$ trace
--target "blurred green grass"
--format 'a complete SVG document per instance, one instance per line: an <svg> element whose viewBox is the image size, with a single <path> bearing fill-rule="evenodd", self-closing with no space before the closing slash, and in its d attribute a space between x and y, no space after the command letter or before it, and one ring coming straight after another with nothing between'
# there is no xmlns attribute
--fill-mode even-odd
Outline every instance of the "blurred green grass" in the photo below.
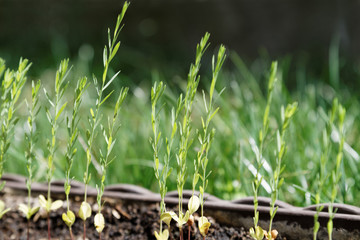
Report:
<svg viewBox="0 0 360 240"><path fill-rule="evenodd" d="M337 201L359 206L360 178L360 158L357 153L360 148L358 138L360 126L359 114L360 108L359 96L355 89L342 83L352 81L347 78L342 80L342 75L360 80L359 67L351 64L344 65L339 64L339 55L330 55L330 60L320 65L320 71L314 73L306 60L298 60L288 56L279 59L278 82L273 98L273 105L270 115L270 136L274 135L280 121L280 108L288 102L299 101L299 107L291 125L286 140L289 146L284 162L286 166L284 171L285 183L280 193L280 199L299 206L312 204L311 194L315 191L315 181L321 154L321 139L326 120L326 114L334 97L338 97L343 105L347 108L346 129L346 142L339 196ZM235 52L229 52L230 55L219 78L217 90L226 89L216 102L220 109L213 121L213 126L216 130L216 136L212 146L208 168L212 170L207 191L212 194L225 199L234 199L239 197L252 195L251 182L253 178L251 168L255 158L252 148L251 139L256 139L266 102L267 79L271 62L266 53L251 63L245 63ZM179 92L186 88L186 67L169 66L164 63L153 67L141 65L138 73L132 74L120 73L114 88L115 92L125 85L130 87L130 93L125 101L120 114L121 126L117 136L117 141L114 151L115 160L108 169L107 184L128 183L139 185L158 192L153 169L153 158L149 138L151 134L151 114L150 91L152 83L156 81L164 81L168 86L164 103L165 108L171 108ZM26 163L24 155L26 145L24 135L27 113L23 103L18 112L20 119L14 133L14 139L4 171L26 175ZM75 180L82 181L86 159L81 142L85 135L84 130L87 126L88 109L94 105L96 95L93 85L90 85L83 101L79 126L81 130L80 141L77 145L78 150L72 171ZM38 133L36 170L35 177L37 181L44 181L46 174L46 140L50 134L50 126L46 118L44 110L45 98L41 96L42 108L36 124ZM90 48L84 50L72 63L74 67L69 78L71 82L70 86L74 85L79 77L85 75L91 78L92 73L98 74L99 70L93 68L94 56ZM65 162L64 153L66 148L67 134L63 120L59 134L59 144L56 159L55 179L65 178ZM261 172L265 181L270 182L271 168L275 163L273 152L275 141L270 139L265 147L264 156L269 166ZM30 79L40 78L48 91L52 91L56 66L52 69L47 69L35 77L30 74ZM210 55L208 52L201 71L201 88L205 91L209 90L210 66ZM200 117L204 110L201 91L199 92L194 105L193 121L195 128L200 126ZM115 102L116 93L102 112L104 124L107 117L112 111L111 103ZM189 177L192 172L193 159L196 152L196 143L189 152ZM170 116L162 114L162 128L165 133L169 128ZM95 167L91 165L92 183L94 187L100 176ZM172 174L169 181L168 190L176 190L176 175ZM329 161L329 169L334 165L337 147L333 147ZM24 88L23 97L29 99L31 92L30 84ZM95 142L96 147L106 147L99 135ZM66 97L72 104L73 88L69 87ZM331 186L327 185L324 189L324 202L331 191ZM265 188L260 188L260 195L269 196ZM129 64L135 66L136 58L129 58ZM347 73L349 65L353 67L352 75ZM191 188L190 177L185 187ZM332 143L336 146L336 138L334 134ZM71 109L67 108L67 114L71 115ZM172 163L175 168L176 161L174 157ZM131 55L131 51L126 51L127 55Z"/></svg>

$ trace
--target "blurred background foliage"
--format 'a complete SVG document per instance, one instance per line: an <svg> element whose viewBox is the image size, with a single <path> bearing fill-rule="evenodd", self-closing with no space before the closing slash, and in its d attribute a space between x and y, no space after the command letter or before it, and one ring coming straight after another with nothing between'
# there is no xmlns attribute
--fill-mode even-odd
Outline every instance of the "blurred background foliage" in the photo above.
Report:
<svg viewBox="0 0 360 240"><path fill-rule="evenodd" d="M129 86L131 93L126 100L121 113L121 127L115 152L117 159L109 168L108 183L134 183L158 191L153 171L152 151L148 140L151 135L150 108L150 88L154 81L164 81L168 86L164 103L169 110L179 93L185 88L187 72L194 57L196 44L207 30L211 35L211 45L202 63L201 76L201 89L209 90L211 57L221 42L228 48L228 57L219 81L218 91L225 87L225 93L217 100L220 110L213 123L217 131L211 154L209 165L213 172L209 180L208 192L226 199L252 195L251 186L251 166L255 158L249 139L256 137L261 124L266 98L267 77L272 59L279 61L279 84L275 91L271 118L272 136L280 120L280 106L292 101L299 101L299 108L287 138L289 149L285 161L285 183L279 199L301 206L311 204L315 186L314 180L319 167L322 131L326 122L326 114L334 97L338 97L348 111L346 122L346 152L342 168L341 193L337 201L359 205L360 179L360 158L357 153L360 149L358 138L360 126L359 114L360 58L360 26L360 1L350 0L285 1L205 0L133 0L124 21L125 25L120 35L121 45L110 71L121 69L118 82L113 85L116 92L123 86ZM102 70L102 49L107 40L107 27L113 28L117 14L121 11L122 2L111 0L48 1L44 0L0 0L0 57L4 58L10 68L16 68L20 57L27 57L33 64L29 73L29 80L41 79L47 89L51 90L57 66L63 58L69 58L73 67L70 78L73 83L81 76L99 75ZM6 166L7 171L26 174L24 151L24 127L27 113L23 105L18 113L22 117L14 134L14 140ZM51 130L42 108L37 126L39 130L37 180L44 180L46 156L46 140ZM95 97L94 88L89 86L82 108L80 128L86 129L89 107L94 105ZM64 178L64 164L63 153L66 146L66 130L60 131L56 178ZM85 153L79 150L73 172L76 180L81 181L85 164ZM199 126L199 115L204 112L200 90L194 113L194 125ZM265 155L270 165L274 166L273 148L275 141L270 139L266 147ZM163 114L164 131L169 128L169 115ZM331 163L336 157L336 136L334 136ZM267 182L271 175L271 167L262 171ZM170 180L169 191L176 188L175 174ZM24 89L24 97L29 99L31 90L29 86ZM103 114L111 113L112 106L110 102ZM329 186L324 191L324 202L330 193ZM70 87L67 93L68 101L73 101ZM96 146L105 146L100 137ZM96 168L91 168L92 174L97 175ZM267 196L267 190L263 188L261 194ZM194 144L191 154L195 154L196 144ZM93 176L93 186L98 181ZM192 165L191 156L188 163ZM79 142L77 148L82 148Z"/></svg>

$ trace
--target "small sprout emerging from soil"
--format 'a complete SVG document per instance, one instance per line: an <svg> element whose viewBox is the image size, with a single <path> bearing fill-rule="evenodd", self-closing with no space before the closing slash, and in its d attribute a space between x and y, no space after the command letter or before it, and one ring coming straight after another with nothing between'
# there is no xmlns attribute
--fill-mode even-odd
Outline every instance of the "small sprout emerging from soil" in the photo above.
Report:
<svg viewBox="0 0 360 240"><path fill-rule="evenodd" d="M168 212L164 212L162 215L161 213L160 220L165 223L168 227L169 228L170 228L170 224L172 219L172 215Z"/></svg>
<svg viewBox="0 0 360 240"><path fill-rule="evenodd" d="M205 239L206 236L211 225L211 224L206 217L203 216L199 218L198 223L199 230L204 239Z"/></svg>
<svg viewBox="0 0 360 240"><path fill-rule="evenodd" d="M264 235L267 240L272 239L276 239L278 235L278 231L274 229L274 231L273 229L269 235L267 231L264 231Z"/></svg>
<svg viewBox="0 0 360 240"><path fill-rule="evenodd" d="M92 210L92 209L89 203L83 201L80 207L78 214L80 218L84 221L91 216Z"/></svg>
<svg viewBox="0 0 360 240"><path fill-rule="evenodd" d="M39 195L39 202L41 207L44 208L49 214L52 211L54 211L62 207L63 203L63 201L61 200L57 200L53 202L51 198L46 199L43 195Z"/></svg>
<svg viewBox="0 0 360 240"><path fill-rule="evenodd" d="M97 213L94 218L94 224L97 232L100 233L102 232L105 226L105 221L104 217L102 213Z"/></svg>
<svg viewBox="0 0 360 240"><path fill-rule="evenodd" d="M30 229L30 219L39 209L39 207L32 208L30 203L31 197L31 186L33 178L33 162L36 161L36 155L35 157L34 147L36 139L35 124L36 117L39 113L40 107L38 107L39 97L39 91L41 84L40 80L36 84L32 80L32 96L31 107L26 100L27 108L28 106L29 116L27 122L29 130L28 133L25 133L25 138L27 141L27 151L24 153L27 160L26 168L27 166L28 177L26 181L26 184L28 192L28 205L23 204L19 204L19 209L26 217L28 221L27 232L27 239L30 239L29 233Z"/></svg>
<svg viewBox="0 0 360 240"><path fill-rule="evenodd" d="M260 226L256 226L254 230L254 228L250 228L249 233L250 231L250 235L253 239L258 240L263 240L266 231L263 230Z"/></svg>
<svg viewBox="0 0 360 240"><path fill-rule="evenodd" d="M69 228L71 229L71 227L74 223L76 218L74 213L70 210L66 211L68 212L62 214L62 219ZM73 238L72 234L71 237L72 238Z"/></svg>
<svg viewBox="0 0 360 240"><path fill-rule="evenodd" d="M183 212L179 212L179 216L174 212L170 212L171 215L175 222L177 222L178 228L179 226L180 231L182 230L182 226L187 223L190 216L189 210L187 210L185 214Z"/></svg>
<svg viewBox="0 0 360 240"><path fill-rule="evenodd" d="M5 214L9 211L12 209L10 208L6 208L5 210L5 204L1 199L0 202L0 220L4 215Z"/></svg>
<svg viewBox="0 0 360 240"><path fill-rule="evenodd" d="M200 199L195 195L194 195L189 199L188 206L189 214L191 215L197 211L199 209L200 205Z"/></svg>
<svg viewBox="0 0 360 240"><path fill-rule="evenodd" d="M199 209L200 205L200 199L195 195L193 195L189 200L188 204L189 218L187 222L188 226L188 240L190 240L191 231L191 227L194 223L194 218L193 213L194 213Z"/></svg>
<svg viewBox="0 0 360 240"><path fill-rule="evenodd" d="M165 229L165 230L159 233L155 231L155 238L158 240L168 240L169 236L169 232L168 229Z"/></svg>
<svg viewBox="0 0 360 240"><path fill-rule="evenodd" d="M21 203L20 205L19 203L19 211L23 213L28 220L30 220L30 219L39 209L39 207L30 208L25 204Z"/></svg>

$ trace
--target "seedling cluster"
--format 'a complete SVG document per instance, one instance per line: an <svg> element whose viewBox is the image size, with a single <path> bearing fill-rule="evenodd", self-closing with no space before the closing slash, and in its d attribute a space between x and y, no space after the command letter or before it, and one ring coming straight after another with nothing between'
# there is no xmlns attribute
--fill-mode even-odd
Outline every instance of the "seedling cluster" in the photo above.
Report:
<svg viewBox="0 0 360 240"><path fill-rule="evenodd" d="M103 117L102 111L105 103L112 98L115 93L110 87L118 78L120 71L110 76L110 65L120 47L118 39L129 3L125 1L122 11L119 15L113 33L108 28L108 42L103 51L103 70L100 80L93 74L91 85L86 77L80 77L77 81L73 93L72 103L64 97L72 83L69 59L62 60L55 75L54 90L43 88L41 81L31 82L31 101L26 102L28 114L25 138L27 145L25 154L27 175L26 185L28 190L27 203L19 204L19 211L24 214L28 222L26 239L30 239L30 220L40 208L31 203L31 189L35 162L39 159L35 150L38 143L36 121L40 111L44 109L49 125L47 144L46 161L47 168L46 177L48 188L47 196L39 195L39 205L47 212L48 232L48 239L51 239L50 213L66 206L66 210L62 215L62 219L69 230L70 239L74 239L72 227L77 217L83 220L83 239L86 240L86 222L93 215L91 206L87 197L87 189L91 179L90 169L95 162L100 166L100 176L97 186L97 199L98 211L94 216L94 227L99 234L99 240L106 225L102 211L104 203L103 198L109 165L117 158L112 152L117 143L116 138L120 125L119 120L120 110L129 92L128 88L122 86L117 96L110 116ZM166 94L166 85L160 81L155 81L151 89L151 118L152 136L150 140L153 152L154 173L157 180L161 199L160 203L159 230L153 233L157 240L171 239L171 220L175 221L179 231L180 240L184 240L183 231L184 225L188 226L188 240L191 238L191 229L195 222L195 214L201 209L197 219L199 232L204 240L212 224L204 214L205 194L211 173L208 164L211 159L210 151L215 137L215 129L212 125L212 121L220 109L216 106L216 100L224 90L216 92L216 86L220 72L226 58L226 49L222 44L212 59L212 74L208 91L202 90L203 114L194 111L194 104L198 99L201 61L208 47L210 34L206 33L197 46L194 64L190 65L186 88L175 100L175 104L168 106L169 102L163 101ZM252 238L257 240L277 238L278 231L272 228L278 207L276 203L284 181L282 174L285 167L287 148L287 135L298 108L297 101L280 108L280 119L274 128L270 123L273 96L277 83L277 62L273 62L270 70L266 102L260 129L256 140L251 140L252 149L255 154L254 163L256 169L251 187L254 195L254 225L249 231ZM317 235L320 228L319 215L323 208L319 205L322 201L325 184L331 185L330 204L328 211L330 217L327 226L329 239L332 239L333 221L336 210L333 206L338 193L338 186L342 175L341 171L345 138L344 124L346 111L343 106L334 100L323 134L322 147L314 201L318 206L314 221L313 239L317 239ZM0 108L1 131L0 148L0 178L4 171L4 167L15 126L19 120L15 114L19 105L19 98L27 79L26 75L31 65L27 59L21 59L17 70L6 69L4 60L0 59L1 99ZM269 181L271 202L269 206L270 221L268 228L259 225L258 197L265 178L262 171L267 162L264 154L273 139L276 143L271 156L274 160ZM69 196L71 192L72 170L75 161L83 160L76 157L81 150L85 152L83 181L85 185L84 197L79 210L76 214L70 205ZM66 201L51 199L51 187L57 160L60 156L66 159L64 190ZM167 209L165 199L168 188L168 179L176 171L176 184L178 195L178 212ZM86 92L93 87L96 93L95 104L87 109L88 117L84 133L78 124L81 120L80 111ZM339 140L334 169L327 169L331 147L331 136L334 132L338 134ZM185 210L183 204L183 189L191 174L192 195ZM66 150L59 148L59 129L67 129ZM0 200L0 218L9 211L4 202ZM164 130L163 117L170 115L169 131ZM41 109L40 98L41 88L48 103ZM86 140L83 149L77 149L79 138ZM99 147L94 141L100 135L104 144ZM194 118L201 122L201 127L195 129ZM194 156L189 153L196 148ZM5 186L4 181L0 186L0 190Z"/></svg>
<svg viewBox="0 0 360 240"><path fill-rule="evenodd" d="M115 74L107 81L109 66L118 51L120 44L117 40L122 27L121 23L130 3L125 2L121 14L118 16L113 36L108 28L108 46L104 47L103 57L104 69L100 84L94 75L93 80L97 96L94 110L90 107L89 127L86 131L87 144L85 149L86 155L86 168L84 172L85 194L78 215L84 222L84 229L83 238L86 239L85 221L92 215L91 207L87 200L87 187L90 181L89 167L92 161L97 161L101 167L101 179L98 189L97 203L100 209L94 218L95 227L101 240L101 233L106 224L101 212L102 206L102 197L105 189L106 169L115 158L111 153L116 141L116 135L119 128L119 114L120 108L128 92L128 88L121 89L114 107L113 116L108 118L108 124L105 128L102 123L101 106L113 95L114 89L104 96L103 94L117 77L119 72ZM71 189L71 170L78 150L76 144L81 131L78 129L80 108L84 94L89 86L87 77L82 77L77 81L75 89L71 116L63 117L69 109L68 102L63 100L70 84L69 73L70 75L69 59L64 59L56 72L53 92L43 88L48 104L45 108L46 115L50 126L50 137L47 141L47 176L48 190L47 197L39 195L39 204L47 212L48 232L48 239L51 239L50 213L63 207L63 200L53 200L51 196L51 183L53 178L56 162L59 141L58 131L65 121L68 136L66 150L64 154L66 161L64 190L66 197L66 211L62 216L64 223L68 226L71 239L73 239L72 226L76 220L76 216L70 207L69 196ZM3 166L9 146L14 127L18 120L14 114L17 109L16 105L26 80L26 74L31 65L27 60L20 59L18 71L6 69L5 61L0 58L0 77L3 77L1 89L1 121L2 125L1 130L0 178L3 172ZM40 110L39 101L41 82L32 82L31 103L26 102L28 108L29 116L27 120L28 130L24 135L28 146L25 155L27 162L26 166L28 174L26 185L28 189L28 204L20 204L19 209L28 220L27 239L30 239L29 231L31 218L40 208L31 206L31 186L33 178L33 164L37 159L35 148L37 137L35 122ZM107 146L104 152L100 147L94 147L93 142L99 128L102 132ZM11 209L5 207L4 202L0 201L0 213L1 217ZM100 158L92 159L93 154L98 151ZM4 188L4 181L0 187Z"/></svg>
<svg viewBox="0 0 360 240"><path fill-rule="evenodd" d="M170 232L170 221L174 220L177 224L180 234L180 239L183 239L183 225L188 224L188 239L190 239L191 227L194 223L194 214L201 205L201 216L198 221L199 230L204 239L211 224L204 215L204 192L207 186L208 178L211 172L207 172L208 154L215 134L215 130L210 128L210 122L219 109L214 107L215 86L220 70L226 58L225 51L225 47L221 45L217 56L213 56L212 65L212 79L208 98L203 91L203 97L205 112L205 118L201 117L202 129L199 129L195 132L199 142L199 150L194 161L194 172L192 182L192 197L189 199L187 211L183 210L183 190L188 174L188 152L194 141L194 137L192 119L193 103L197 94L198 87L200 80L199 72L201 60L205 52L209 45L208 42L210 34L206 33L197 46L195 61L190 67L185 95L180 94L178 98L176 107L171 107L171 129L169 136L163 139L162 133L159 129L160 123L159 111L157 107L161 97L165 90L165 85L161 82L155 82L151 93L153 138L150 139L154 152L154 165L155 175L159 182L161 198L160 209L160 232L155 232L155 235L158 240L168 239ZM178 203L179 208L177 213L170 211L166 211L165 204L165 197L167 189L166 182L173 169L169 168L172 155L176 163L177 177L176 177L179 202ZM200 178L202 183L199 187L199 196L195 195L195 190L197 185ZM164 154L163 158L160 154L161 144L165 139ZM177 138L178 146L173 151L173 143L175 138ZM168 229L163 230L162 222L166 223ZM160 172L160 158L164 169Z"/></svg>

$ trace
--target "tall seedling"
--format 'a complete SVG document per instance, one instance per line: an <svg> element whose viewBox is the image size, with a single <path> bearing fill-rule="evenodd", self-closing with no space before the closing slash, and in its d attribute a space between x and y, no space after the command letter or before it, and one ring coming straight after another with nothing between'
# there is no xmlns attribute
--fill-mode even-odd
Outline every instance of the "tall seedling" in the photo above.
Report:
<svg viewBox="0 0 360 240"><path fill-rule="evenodd" d="M3 166L6 159L6 154L10 146L10 142L12 135L14 127L19 120L14 115L17 109L16 103L19 99L21 92L26 81L26 75L31 65L27 59L20 59L19 65L17 71L6 69L5 62L4 60L0 58L0 79L2 79L1 90L1 108L0 115L1 125L0 152L0 179L2 176L4 171ZM5 209L5 203L0 200L0 218L7 212L10 210L9 208ZM2 190L5 184L3 181L0 185L0 190Z"/></svg>
<svg viewBox="0 0 360 240"><path fill-rule="evenodd" d="M328 209L329 216L329 220L327 224L328 235L329 239L330 240L332 239L333 225L333 219L335 215L336 209L335 211L333 205L335 202L335 200L337 196L338 189L338 185L340 181L341 175L341 167L343 156L343 151L345 139L344 132L344 124L346 112L346 110L342 105L337 103L337 101L333 102L335 103L333 104L337 106L338 112L338 121L339 141L338 152L336 158L336 162L335 167L331 172L331 184L332 188L330 201L330 205Z"/></svg>
<svg viewBox="0 0 360 240"><path fill-rule="evenodd" d="M70 174L74 159L77 149L75 146L79 133L78 126L79 119L78 115L80 107L82 101L82 97L87 87L87 78L83 77L78 80L75 90L75 96L73 105L73 109L71 119L67 117L66 120L67 129L69 137L67 144L67 148L65 156L66 160L66 166L65 173L66 177L64 185L64 189L66 197L67 212L62 214L62 218L66 225L68 226L71 239L74 239L72 232L72 226L75 221L75 214L70 209L69 195L71 188L71 178Z"/></svg>
<svg viewBox="0 0 360 240"><path fill-rule="evenodd" d="M329 111L327 123L325 129L323 130L322 141L322 151L320 159L320 168L319 172L317 176L317 189L315 195L316 213L314 217L313 239L317 240L317 234L320 228L320 222L318 221L319 213L323 210L324 206L320 205L321 201L322 193L325 183L326 184L328 176L326 169L326 165L328 164L329 155L331 150L331 134L333 130L334 121L335 121L338 104L336 98L333 102L331 111Z"/></svg>
<svg viewBox="0 0 360 240"><path fill-rule="evenodd" d="M195 63L191 64L188 76L187 87L185 96L183 100L185 105L182 108L183 118L181 123L179 123L179 133L180 137L179 142L179 149L176 155L177 165L177 187L179 202L179 208L178 215L172 212L172 217L177 223L179 228L180 234L180 239L183 240L183 235L182 226L187 223L190 216L189 209L184 214L183 209L183 188L186 181L187 175L187 168L186 164L188 151L193 142L193 139L191 135L192 131L191 117L192 111L193 102L196 95L197 89L200 79L199 73L201 59L204 53L208 46L208 40L211 34L206 33L197 46L196 50L196 54Z"/></svg>
<svg viewBox="0 0 360 240"><path fill-rule="evenodd" d="M254 181L253 180L252 186L254 194L254 228L250 228L250 235L256 240L262 240L264 237L264 232L262 228L258 225L259 217L259 213L257 209L258 207L258 197L259 189L263 180L260 174L260 171L264 163L263 154L264 142L267 136L269 127L269 116L272 99L273 90L277 80L276 76L277 70L277 62L273 62L271 65L270 77L269 78L267 96L267 101L265 109L263 118L262 127L259 131L258 140L259 144L258 150L256 153L256 163L257 169Z"/></svg>
<svg viewBox="0 0 360 240"><path fill-rule="evenodd" d="M281 174L284 169L283 163L282 162L287 150L287 146L284 138L287 130L289 126L290 122L296 111L298 103L296 102L288 104L286 108L282 107L281 110L281 126L276 135L277 137L277 147L275 152L276 162L275 170L273 176L271 180L271 188L272 192L271 192L270 215L270 220L269 229L267 234L267 238L271 240L272 239L276 239L277 234L278 234L276 230L272 230L272 223L278 208L278 206L275 207L276 200L278 199L278 194L281 187L284 181L284 178L281 178Z"/></svg>
<svg viewBox="0 0 360 240"><path fill-rule="evenodd" d="M115 74L109 81L106 81L108 73L108 69L120 46L120 42L117 41L121 28L122 28L121 23L129 5L126 1L123 6L121 14L118 15L117 21L113 35L111 37L110 29L108 29L108 45L104 47L103 56L103 60L104 68L100 85L95 75L93 79L97 94L95 110L90 107L90 113L89 122L90 128L86 130L87 147L86 150L86 168L83 179L85 185L84 200L81 205L79 212L79 216L84 222L84 232L83 236L84 240L85 240L86 236L86 227L85 223L86 219L91 216L91 207L87 200L87 187L90 181L91 177L89 173L89 167L91 163L93 143L100 121L100 108L103 103L110 97L113 92L112 91L104 97L103 94L104 90L106 90L120 72L120 71Z"/></svg>
<svg viewBox="0 0 360 240"><path fill-rule="evenodd" d="M152 108L151 117L151 121L153 133L153 138L150 138L150 142L152 146L154 154L154 166L155 176L158 181L160 192L161 199L160 206L160 226L159 233L155 230L155 236L157 240L164 240L168 239L170 232L170 223L172 218L170 213L166 211L165 197L167 190L167 179L171 173L172 170L169 166L171 156L172 152L172 147L177 130L177 120L180 112L183 106L182 96L181 94L178 100L176 110L172 107L171 116L171 128L172 128L170 137L165 137L166 151L164 156L160 156L160 151L162 140L162 133L159 129L160 124L160 120L159 115L162 108L159 110L157 109L158 103L166 88L166 87L162 82L158 83L156 81L151 90L151 102ZM163 222L167 223L168 229L163 230ZM162 159L163 166L161 170L160 166L160 160Z"/></svg>
<svg viewBox="0 0 360 240"><path fill-rule="evenodd" d="M30 239L29 233L30 227L30 220L33 215L39 210L39 207L31 207L31 188L33 177L33 164L36 160L34 148L36 140L35 121L40 109L38 105L39 101L39 91L41 84L40 80L36 84L32 80L32 98L31 105L26 101L29 113L29 118L28 116L27 122L29 130L28 133L25 133L25 138L27 142L27 152L26 150L25 155L27 162L26 166L28 173L28 177L26 181L26 185L28 190L28 201L27 205L23 203L19 204L19 210L24 213L25 217L26 217L28 222L27 229L27 239Z"/></svg>
<svg viewBox="0 0 360 240"><path fill-rule="evenodd" d="M106 147L105 154L100 150L100 162L102 173L100 187L97 187L97 203L99 207L98 213L94 216L94 222L96 229L99 234L99 240L101 240L101 234L105 225L105 220L102 213L101 214L103 204L102 201L102 197L104 192L105 186L106 172L109 165L116 157L110 158L113 148L116 142L116 138L115 137L117 132L119 128L117 125L119 112L125 98L128 92L128 88L122 88L120 92L114 108L113 116L108 118L108 125L107 130L101 125L103 132L104 139L106 143Z"/></svg>
<svg viewBox="0 0 360 240"><path fill-rule="evenodd" d="M47 147L49 152L47 164L47 178L48 188L47 199L42 195L39 196L39 201L41 206L45 209L47 213L48 231L48 239L51 239L50 226L50 212L56 210L62 206L63 202L59 200L53 202L51 198L51 183L54 171L54 162L55 154L57 147L57 132L59 125L60 118L68 102L61 103L66 90L68 85L68 81L66 79L69 73L68 67L69 59L64 59L66 60L61 61L60 65L56 73L54 95L55 93L54 99L50 97L50 96L44 87L45 95L51 107L52 108L46 108L46 115L51 126L51 139L48 139L47 143Z"/></svg>
<svg viewBox="0 0 360 240"><path fill-rule="evenodd" d="M219 108L215 108L214 103L214 97L215 87L218 77L218 76L226 57L225 53L226 49L223 45L221 45L216 59L215 61L215 56L213 56L212 63L212 79L210 87L209 95L209 99L207 103L206 97L203 91L203 97L206 115L204 120L201 116L202 127L201 131L198 131L198 137L200 144L200 149L197 154L197 158L194 162L194 166L195 170L192 184L193 194L192 198L189 202L189 207L190 215L197 210L198 206L197 200L200 202L201 210L201 216L198 223L200 232L205 240L206 235L211 224L208 220L204 215L204 204L205 200L204 195L208 182L208 178L212 171L207 172L208 156L209 151L211 147L211 144L214 138L215 132L214 128L210 129L210 123L214 116L218 112ZM201 181L201 184L199 188L200 195L199 196L199 201L194 194L195 187L200 177ZM190 239L190 223L189 226L189 234L188 238Z"/></svg>

